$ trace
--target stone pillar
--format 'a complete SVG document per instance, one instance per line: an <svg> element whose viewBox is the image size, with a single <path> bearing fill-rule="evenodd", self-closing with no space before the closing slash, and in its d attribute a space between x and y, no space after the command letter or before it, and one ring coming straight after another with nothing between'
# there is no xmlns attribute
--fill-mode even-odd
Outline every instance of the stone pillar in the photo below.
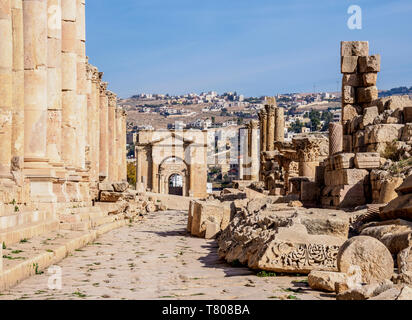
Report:
<svg viewBox="0 0 412 320"><path fill-rule="evenodd" d="M268 105L267 108L267 113L268 117L267 124L267 145L266 150L269 151L274 151L275 131L275 111L276 107L273 105Z"/></svg>
<svg viewBox="0 0 412 320"><path fill-rule="evenodd" d="M53 192L52 178L56 174L48 164L46 143L47 139L48 89L47 77L48 75L47 65L48 38L47 40L48 29L47 0L23 0L23 6L24 36L24 85L25 91L24 95L25 107L25 143L24 150L25 172L30 181L31 195L33 200L39 202L56 202L56 198Z"/></svg>
<svg viewBox="0 0 412 320"><path fill-rule="evenodd" d="M252 181L258 181L259 179L259 172L260 166L259 155L258 148L259 150L258 140L258 136L259 122L255 120L251 120L249 128L250 132L250 139L249 146L250 150L251 168L250 177Z"/></svg>
<svg viewBox="0 0 412 320"><path fill-rule="evenodd" d="M23 0L15 0L11 2L12 6L13 49L13 88L12 92L13 116L12 131L11 154L13 161L12 171L15 179L19 184L23 184L23 177L22 173L24 158L24 47L23 24ZM2 48L0 51L3 52Z"/></svg>
<svg viewBox="0 0 412 320"><path fill-rule="evenodd" d="M77 87L77 66L76 43L76 0L61 0L62 10L62 91L62 158L66 166L73 174L75 169L78 150L76 136L76 119L79 115L75 112L78 104L76 91Z"/></svg>
<svg viewBox="0 0 412 320"><path fill-rule="evenodd" d="M47 142L47 155L51 163L55 164L61 162L61 132L62 110L62 103L61 99L62 95L62 81L61 64L62 44L61 37L62 33L61 8L61 0L47 0L48 14L48 49L47 53L48 67L47 71L48 95L47 105L48 107L48 119Z"/></svg>
<svg viewBox="0 0 412 320"><path fill-rule="evenodd" d="M115 112L116 114L116 108L117 100L116 96L113 92L107 91L108 101L108 157L109 157L108 161L109 181L115 182L117 179L117 167L116 146L115 142L116 136L116 120L115 122L116 117Z"/></svg>
<svg viewBox="0 0 412 320"><path fill-rule="evenodd" d="M284 142L285 130L284 110L285 109L277 107L275 113L275 141L282 142Z"/></svg>
<svg viewBox="0 0 412 320"><path fill-rule="evenodd" d="M119 107L117 107L116 110L116 155L115 162L116 166L115 168L117 175L117 176L116 180L120 181L121 180L123 175L122 172L123 165L122 164L122 152L126 152L126 150L123 150L122 142L122 138L123 134L122 135L123 122L122 124L123 116L122 117L123 110Z"/></svg>
<svg viewBox="0 0 412 320"><path fill-rule="evenodd" d="M127 158L126 151L127 133L126 135L127 129L127 115L126 111L122 110L122 120L121 141L121 148L120 146L121 152L121 156L119 156L122 162L122 167L121 165L122 170L121 174L119 177L120 180L127 181Z"/></svg>
<svg viewBox="0 0 412 320"><path fill-rule="evenodd" d="M76 158L77 170L84 173L86 166L86 145L87 119L87 89L86 66L87 63L85 41L86 41L85 18L85 0L76 0L76 14L75 33L76 31L75 50L77 57L77 61L76 65L77 71L77 83L76 88L78 102L77 105L77 120L76 127L77 135L76 133L77 147Z"/></svg>
<svg viewBox="0 0 412 320"><path fill-rule="evenodd" d="M267 151L267 114L266 110L262 110L260 113L260 147L261 145L260 151L262 152Z"/></svg>
<svg viewBox="0 0 412 320"><path fill-rule="evenodd" d="M1 0L0 3L0 65L0 179L11 179L11 174L12 134L12 121L13 115L12 111L13 105L12 91L13 81L13 48L12 25L12 21L11 0Z"/></svg>
<svg viewBox="0 0 412 320"><path fill-rule="evenodd" d="M336 154L341 153L343 150L343 128L342 124L336 123L330 123L329 126L329 155L332 156Z"/></svg>
<svg viewBox="0 0 412 320"><path fill-rule="evenodd" d="M99 167L99 173L100 181L106 180L109 174L108 169L108 151L109 153L108 146L108 98L106 94L107 84L106 82L101 82L100 85L100 144Z"/></svg>

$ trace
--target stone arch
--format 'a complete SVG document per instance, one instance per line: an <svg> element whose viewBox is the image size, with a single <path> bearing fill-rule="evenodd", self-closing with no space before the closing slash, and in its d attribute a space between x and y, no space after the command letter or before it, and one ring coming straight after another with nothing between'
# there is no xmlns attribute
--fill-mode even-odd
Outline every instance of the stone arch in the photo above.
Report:
<svg viewBox="0 0 412 320"><path fill-rule="evenodd" d="M163 194L175 194L178 189L170 189L170 178L174 176L180 176L182 179L181 196L188 196L189 177L188 172L188 165L184 160L179 157L171 156L164 159L161 163L159 167L159 192Z"/></svg>

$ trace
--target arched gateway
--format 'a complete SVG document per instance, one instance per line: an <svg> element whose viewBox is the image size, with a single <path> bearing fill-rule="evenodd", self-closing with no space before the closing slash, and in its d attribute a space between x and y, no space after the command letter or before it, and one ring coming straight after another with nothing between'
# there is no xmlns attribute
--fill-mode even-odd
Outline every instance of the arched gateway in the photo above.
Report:
<svg viewBox="0 0 412 320"><path fill-rule="evenodd" d="M183 196L204 197L207 195L207 131L195 130L174 131L164 130L148 131L140 131L137 138L136 153L136 164L137 190L142 191Z"/></svg>

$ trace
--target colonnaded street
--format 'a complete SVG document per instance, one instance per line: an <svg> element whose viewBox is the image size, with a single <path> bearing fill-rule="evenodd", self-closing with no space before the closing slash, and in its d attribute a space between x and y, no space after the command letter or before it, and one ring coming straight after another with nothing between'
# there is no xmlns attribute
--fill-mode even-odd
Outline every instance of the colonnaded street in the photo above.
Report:
<svg viewBox="0 0 412 320"><path fill-rule="evenodd" d="M92 244L76 252L58 264L62 271L62 290L49 290L48 285L50 274L46 272L29 278L0 296L1 300L26 299L52 300L137 299L179 299L183 300L198 299L244 299L248 300L269 299L295 300L320 299L333 299L334 295L312 291L307 284L307 277L291 277L279 275L262 274L258 275L246 268L229 265L218 258L216 241L191 237L186 230L187 212L169 211L150 214L143 220L112 231L99 238Z"/></svg>

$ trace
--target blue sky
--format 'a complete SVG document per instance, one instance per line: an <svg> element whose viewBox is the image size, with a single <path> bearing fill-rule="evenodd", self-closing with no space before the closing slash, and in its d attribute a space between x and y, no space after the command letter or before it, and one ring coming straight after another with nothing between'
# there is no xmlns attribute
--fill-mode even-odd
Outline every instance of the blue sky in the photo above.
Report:
<svg viewBox="0 0 412 320"><path fill-rule="evenodd" d="M215 90L219 92L234 91L250 96L274 95L278 93L303 92L322 91L336 91L341 81L339 56L341 40L369 40L371 54L378 53L382 55L382 71L379 75L378 89L387 89L398 86L412 86L412 1L408 0L350 0L191 0L86 0L87 20L87 53L91 62L104 72L104 79L109 82L109 89L125 98L137 93L162 93L177 94ZM349 5L360 5L363 13L363 30L350 30L347 26Z"/></svg>

